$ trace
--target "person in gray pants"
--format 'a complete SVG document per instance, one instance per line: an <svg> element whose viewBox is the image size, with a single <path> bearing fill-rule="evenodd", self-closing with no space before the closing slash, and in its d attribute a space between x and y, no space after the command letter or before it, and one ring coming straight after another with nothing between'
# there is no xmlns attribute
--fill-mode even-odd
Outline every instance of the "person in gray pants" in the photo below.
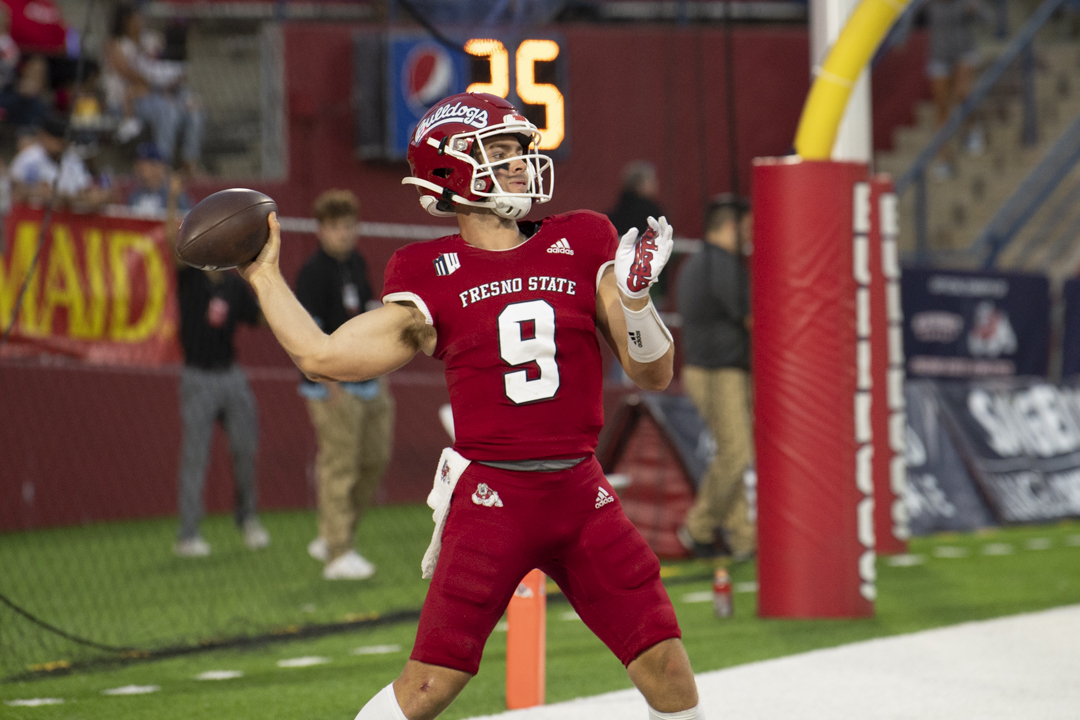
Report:
<svg viewBox="0 0 1080 720"><path fill-rule="evenodd" d="M254 465L258 442L257 408L246 375L234 361L233 337L238 323L259 324L263 320L257 302L242 280L233 274L182 267L177 274L181 327L181 340L185 361L180 380L180 402L183 427L183 437L179 473L179 504L180 526L174 552L180 557L197 557L209 555L212 547L199 535L199 525L204 514L203 491L214 425L219 420L227 434L232 458L237 501L235 515L245 543L253 551L269 545L270 537L259 521L256 512L256 489Z"/></svg>

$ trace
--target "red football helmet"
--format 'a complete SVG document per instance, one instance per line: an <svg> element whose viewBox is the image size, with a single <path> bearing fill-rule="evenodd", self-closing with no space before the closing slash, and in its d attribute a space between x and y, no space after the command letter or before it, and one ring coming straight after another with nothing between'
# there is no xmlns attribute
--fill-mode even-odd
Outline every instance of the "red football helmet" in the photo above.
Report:
<svg viewBox="0 0 1080 720"><path fill-rule="evenodd" d="M420 187L422 207L435 216L454 216L456 204L489 208L502 218L519 219L528 213L534 200L541 203L550 200L553 183L553 168L551 158L537 153L541 135L537 128L523 116L506 99L486 93L463 93L448 97L433 106L417 124L406 156L413 175L403 179L403 183ZM494 171L498 166L524 159L528 177L528 191L518 193L504 192L495 180ZM507 134L519 136L524 154L513 158L490 162L484 147L484 139Z"/></svg>

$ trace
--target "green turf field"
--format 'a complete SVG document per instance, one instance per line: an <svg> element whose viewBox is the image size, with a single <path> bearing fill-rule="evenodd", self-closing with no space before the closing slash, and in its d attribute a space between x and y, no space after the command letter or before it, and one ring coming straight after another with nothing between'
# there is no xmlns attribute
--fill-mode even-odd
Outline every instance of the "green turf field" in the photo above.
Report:
<svg viewBox="0 0 1080 720"><path fill-rule="evenodd" d="M702 671L880 636L1080 602L1080 523L1008 529L971 535L916 539L906 565L879 558L879 596L875 619L804 621L761 620L755 617L754 568L751 564L733 567L736 609L734 618L720 620L712 617L707 564L691 562L668 564L668 589L678 613L695 671ZM211 652L29 681L0 683L0 717L44 719L152 718L228 718L260 720L279 718L352 718L368 697L394 678L408 654L415 631L414 621L339 634L318 639L274 642L254 648ZM622 667L557 598L551 598L548 623L548 700L552 702L630 686ZM316 581L318 566L302 555L303 545L279 552L296 559L290 567L308 579L306 592L299 581L282 593L281 608L289 601L327 603L319 618L333 620L349 607L348 596L379 598L383 608L400 607L419 602L424 582L403 583L401 603L385 593L385 585L331 586ZM504 709L505 633L496 632L487 648L480 673L444 717L455 719ZM422 548L389 547L378 550L372 541L372 553L386 585L400 571L387 566L399 558L404 576L418 577L415 565ZM424 510L393 508L384 512L395 523L411 522L415 514L425 521ZM242 677L224 680L196 680L198 674L216 670L241 671ZM128 686L160 688L150 694L108 695L102 692ZM9 704L15 700L60 699L64 704L31 707ZM295 517L286 515L268 517L271 529L280 533ZM317 664L279 668L280 660L318 658ZM0 562L6 562L9 536L0 537ZM219 567L214 578L227 583L228 571ZM309 540L305 527L296 541ZM252 561L242 553L234 561Z"/></svg>
<svg viewBox="0 0 1080 720"><path fill-rule="evenodd" d="M377 576L361 584L324 582L321 578L321 564L307 556L306 546L316 532L313 512L264 513L261 518L273 537L269 549L249 552L229 516L210 517L201 531L214 549L209 558L177 558L171 552L176 526L175 519L97 524L79 527L0 535L0 592L37 617L68 632L107 645L147 649L191 645L228 638L257 635L313 624L339 623L402 609L419 609L427 586L419 577L419 561L431 536L431 510L423 506L389 506L375 509L360 527L359 542L363 552L380 567ZM35 664L83 660L103 655L45 634L0 605L0 677L10 677Z"/></svg>

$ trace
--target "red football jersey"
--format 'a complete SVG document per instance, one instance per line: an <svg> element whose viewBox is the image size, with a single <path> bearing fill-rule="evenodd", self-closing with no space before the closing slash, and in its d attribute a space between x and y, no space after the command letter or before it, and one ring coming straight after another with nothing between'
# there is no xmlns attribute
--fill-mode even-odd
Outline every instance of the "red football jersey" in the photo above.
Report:
<svg viewBox="0 0 1080 720"><path fill-rule="evenodd" d="M530 239L510 250L494 251L473 247L457 235L409 245L396 252L386 267L383 302L413 301L438 332L435 354L444 364L454 418L456 450L470 460L505 461L577 457L593 453L603 421L602 394L603 370L596 328L596 293L601 270L613 260L618 243L617 232L605 216L589 211L579 211L545 218Z"/></svg>

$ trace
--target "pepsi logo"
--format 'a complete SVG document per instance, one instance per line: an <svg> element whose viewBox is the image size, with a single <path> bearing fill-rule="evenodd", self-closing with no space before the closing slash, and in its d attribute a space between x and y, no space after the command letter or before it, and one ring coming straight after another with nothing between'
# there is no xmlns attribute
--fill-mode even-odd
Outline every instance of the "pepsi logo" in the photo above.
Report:
<svg viewBox="0 0 1080 720"><path fill-rule="evenodd" d="M445 49L435 43L422 43L413 48L406 56L402 70L403 94L407 104L413 113L420 117L433 103L452 93L454 81L454 66L451 58Z"/></svg>

